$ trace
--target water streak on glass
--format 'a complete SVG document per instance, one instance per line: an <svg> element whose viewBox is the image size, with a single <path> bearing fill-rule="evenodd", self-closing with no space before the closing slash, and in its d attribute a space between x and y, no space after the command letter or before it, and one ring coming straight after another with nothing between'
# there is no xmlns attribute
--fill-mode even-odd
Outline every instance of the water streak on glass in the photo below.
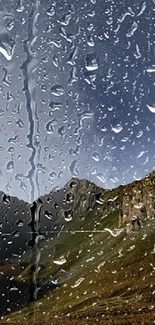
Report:
<svg viewBox="0 0 155 325"><path fill-rule="evenodd" d="M28 19L28 37L23 43L24 49L27 56L25 61L21 67L24 77L24 85L23 90L25 93L27 102L26 107L28 113L29 121L29 132L27 136L28 142L27 146L31 151L31 155L29 159L31 168L28 172L27 176L30 181L31 187L31 202L38 196L38 185L36 175L36 151L35 138L37 134L41 134L38 128L38 124L37 107L35 95L35 81L32 74L36 71L38 63L37 54L33 51L33 47L37 39L37 30L36 26L39 13L39 9L40 1L36 0L33 5L32 11L30 13Z"/></svg>

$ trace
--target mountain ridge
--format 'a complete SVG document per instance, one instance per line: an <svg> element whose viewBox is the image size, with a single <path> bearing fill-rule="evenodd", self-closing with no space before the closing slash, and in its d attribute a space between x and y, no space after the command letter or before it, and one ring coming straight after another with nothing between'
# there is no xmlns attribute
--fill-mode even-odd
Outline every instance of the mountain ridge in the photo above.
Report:
<svg viewBox="0 0 155 325"><path fill-rule="evenodd" d="M31 202L26 201L17 197L18 196L8 194L8 193L1 191L0 192L0 200L4 200L1 198L4 196L9 199L14 200L12 199L16 199L23 202L28 205L34 204L33 203L34 201L38 201L37 200L46 196L48 196L53 193L57 192L62 189L64 188L73 181L77 181L75 180L82 182L86 182L95 186L100 189L107 191L112 191L121 187L125 187L129 185L131 185L135 183L143 181L145 178L149 178L150 176L155 175L155 170L153 170L140 179L134 180L131 182L126 184L122 184L114 188L104 188L95 184L93 181L90 181L84 178L79 178L75 176L71 176L73 177L68 181L67 182L63 187L59 188L55 191L51 190L49 193L42 195L41 195L35 200ZM57 189L57 186L56 187Z"/></svg>
<svg viewBox="0 0 155 325"><path fill-rule="evenodd" d="M21 199L14 195L9 195L11 194L1 191L0 192L0 200L2 200L2 196L4 196L4 194L7 198L16 199L25 203L29 205L33 204L33 202L38 200L40 198L44 198L42 197L48 196L53 193L57 192L62 189L66 187L71 181L77 180L83 182L87 182L97 187L98 188L102 189L106 191L112 191L118 188L122 187L126 187L126 186L134 184L136 182L140 182L146 178L151 176L155 174L155 170L153 170L147 174L143 177L139 179L131 181L130 183L124 184L120 184L119 186L112 188L106 188L96 185L95 182L89 180L85 178L79 178L75 176L72 176L70 180L67 181L67 183L65 183L63 187L59 187L57 186L52 189L49 193L45 193L44 195L40 195L37 199L31 202L29 202L25 200ZM58 189L54 190L58 187Z"/></svg>
<svg viewBox="0 0 155 325"><path fill-rule="evenodd" d="M154 189L155 179L155 171L152 171L141 180L134 181L126 185L121 185L114 189L103 189L84 179L80 179L73 177L66 184L63 188L40 197L40 198L30 204L29 203L14 197L7 196L5 193L1 192L0 208L0 232L1 236L0 241L0 250L1 256L0 260L4 260L4 256L7 257L15 245L16 254L19 254L20 250L20 240L22 241L22 245L27 249L31 230L30 227L30 223L32 220L32 210L34 210L40 205L39 219L41 224L41 229L42 233L54 230L53 224L55 223L55 231L59 231L63 223L64 225L68 224L74 216L81 214L85 214L88 210L93 208L96 203L101 205L104 209L105 214L112 212L113 209L119 209L119 226L126 224L128 232L140 225L141 221L147 217L150 218L155 216L155 206L154 201L155 193ZM5 254L4 247L6 240L5 234L9 234L7 239L14 242L11 245L7 247L7 254ZM19 233L19 241L17 236Z"/></svg>

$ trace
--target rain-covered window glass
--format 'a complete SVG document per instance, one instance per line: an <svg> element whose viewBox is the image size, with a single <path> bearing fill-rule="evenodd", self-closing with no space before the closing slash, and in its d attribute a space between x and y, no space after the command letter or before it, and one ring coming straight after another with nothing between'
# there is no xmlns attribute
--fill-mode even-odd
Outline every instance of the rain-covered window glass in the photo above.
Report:
<svg viewBox="0 0 155 325"><path fill-rule="evenodd" d="M154 24L155 0L54 0L0 0L0 324L73 325L143 324L150 325L155 321L155 137L155 69Z"/></svg>

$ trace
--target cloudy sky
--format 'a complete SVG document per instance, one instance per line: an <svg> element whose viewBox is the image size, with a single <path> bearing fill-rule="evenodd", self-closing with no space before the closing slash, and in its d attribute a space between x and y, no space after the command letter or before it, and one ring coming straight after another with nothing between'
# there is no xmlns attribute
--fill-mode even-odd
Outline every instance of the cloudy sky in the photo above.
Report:
<svg viewBox="0 0 155 325"><path fill-rule="evenodd" d="M142 178L155 167L155 65L153 39L153 32L155 5L155 1L129 0L85 0L57 0L53 1L47 0L0 0L0 161L0 190L23 199L30 201L58 186L62 186L73 176L89 179L101 187L110 188Z"/></svg>

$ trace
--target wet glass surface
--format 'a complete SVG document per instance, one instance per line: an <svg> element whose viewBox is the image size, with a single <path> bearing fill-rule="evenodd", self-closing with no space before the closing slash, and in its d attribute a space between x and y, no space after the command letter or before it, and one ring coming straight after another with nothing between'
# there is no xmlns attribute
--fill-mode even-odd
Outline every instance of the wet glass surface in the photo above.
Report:
<svg viewBox="0 0 155 325"><path fill-rule="evenodd" d="M155 160L154 147L155 107L154 21L155 1L77 0L73 2L69 0L28 0L8 1L0 0L0 185L0 324L85 324L153 324L155 317L154 309L155 283L154 277L155 267L154 257L155 251L154 229L155 225Z"/></svg>

